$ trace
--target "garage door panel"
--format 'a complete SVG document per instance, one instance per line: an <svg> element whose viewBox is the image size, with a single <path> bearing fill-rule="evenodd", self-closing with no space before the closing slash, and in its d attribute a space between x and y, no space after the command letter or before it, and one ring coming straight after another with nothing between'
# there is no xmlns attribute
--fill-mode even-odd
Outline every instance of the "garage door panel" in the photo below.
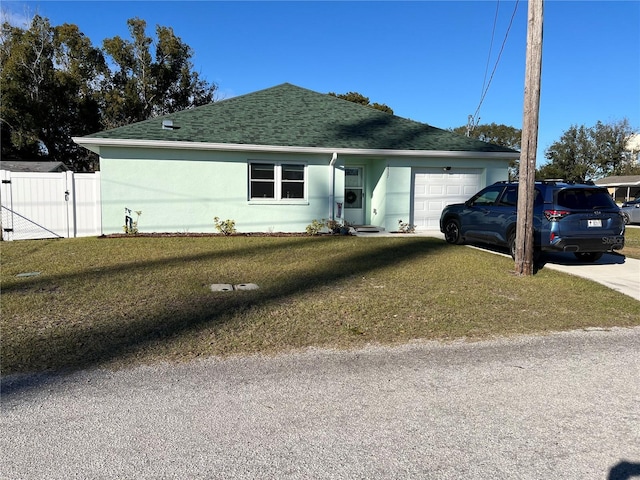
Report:
<svg viewBox="0 0 640 480"><path fill-rule="evenodd" d="M415 190L414 188L415 194L415 195L419 196L423 196L427 194L427 185L422 184L424 185L415 185Z"/></svg>
<svg viewBox="0 0 640 480"><path fill-rule="evenodd" d="M463 195L463 187L459 185L450 185L446 186L446 195L451 196L458 196Z"/></svg>
<svg viewBox="0 0 640 480"><path fill-rule="evenodd" d="M413 222L418 230L439 229L439 220L442 209L449 204L464 202L480 189L482 169L453 169L445 173L440 169L416 169L414 175Z"/></svg>
<svg viewBox="0 0 640 480"><path fill-rule="evenodd" d="M428 203L428 205L427 212L432 214L435 213L437 214L439 219L440 214L442 210L445 206L445 203L442 201L432 201Z"/></svg>

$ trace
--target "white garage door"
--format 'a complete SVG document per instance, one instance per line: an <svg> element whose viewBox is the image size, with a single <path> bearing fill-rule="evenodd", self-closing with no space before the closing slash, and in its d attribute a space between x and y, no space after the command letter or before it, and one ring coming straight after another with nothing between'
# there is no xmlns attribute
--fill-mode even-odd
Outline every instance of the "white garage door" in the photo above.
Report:
<svg viewBox="0 0 640 480"><path fill-rule="evenodd" d="M447 205L454 203L461 203L467 200L480 189L481 169L453 169L446 171L441 168L426 168L424 169L415 169L413 173L413 190L414 194L413 205L413 224L416 225L416 230L438 230L441 211Z"/></svg>

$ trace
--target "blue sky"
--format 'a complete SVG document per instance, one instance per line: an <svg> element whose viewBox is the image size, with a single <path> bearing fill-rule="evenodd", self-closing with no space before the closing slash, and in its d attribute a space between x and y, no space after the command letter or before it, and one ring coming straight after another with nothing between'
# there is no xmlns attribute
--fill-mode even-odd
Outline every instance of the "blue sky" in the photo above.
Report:
<svg viewBox="0 0 640 480"><path fill-rule="evenodd" d="M527 1L355 1L298 2L144 1L41 1L15 2L2 0L2 10L16 21L37 13L49 19L52 25L74 24L99 47L104 39L118 35L129 39L126 20L137 16L147 22L147 33L153 37L156 24L169 27L195 51L194 66L206 80L219 85L219 98L230 98L287 82L322 93L355 91L392 108L395 114L445 129L465 125L469 116L479 108L480 123L500 123L522 128L527 18ZM640 1L571 1L545 0L542 81L537 165L545 163L543 152L572 125L594 126L598 120L607 123L625 119L640 132Z"/></svg>

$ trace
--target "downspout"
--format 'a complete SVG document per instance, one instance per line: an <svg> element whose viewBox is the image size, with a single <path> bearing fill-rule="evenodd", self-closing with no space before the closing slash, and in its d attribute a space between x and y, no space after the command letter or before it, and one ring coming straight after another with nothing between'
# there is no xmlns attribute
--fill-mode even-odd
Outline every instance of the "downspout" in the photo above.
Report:
<svg viewBox="0 0 640 480"><path fill-rule="evenodd" d="M337 160L337 156L338 156L337 152L334 152L331 159L330 164L330 187L331 189L329 199L330 204L329 215L330 220L335 220L335 164Z"/></svg>

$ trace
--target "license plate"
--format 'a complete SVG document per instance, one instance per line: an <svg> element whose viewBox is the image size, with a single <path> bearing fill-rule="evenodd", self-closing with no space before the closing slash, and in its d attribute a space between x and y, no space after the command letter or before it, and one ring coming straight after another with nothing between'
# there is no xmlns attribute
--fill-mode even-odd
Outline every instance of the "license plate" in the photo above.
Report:
<svg viewBox="0 0 640 480"><path fill-rule="evenodd" d="M588 227L602 227L602 220L600 219L589 219L588 222Z"/></svg>

